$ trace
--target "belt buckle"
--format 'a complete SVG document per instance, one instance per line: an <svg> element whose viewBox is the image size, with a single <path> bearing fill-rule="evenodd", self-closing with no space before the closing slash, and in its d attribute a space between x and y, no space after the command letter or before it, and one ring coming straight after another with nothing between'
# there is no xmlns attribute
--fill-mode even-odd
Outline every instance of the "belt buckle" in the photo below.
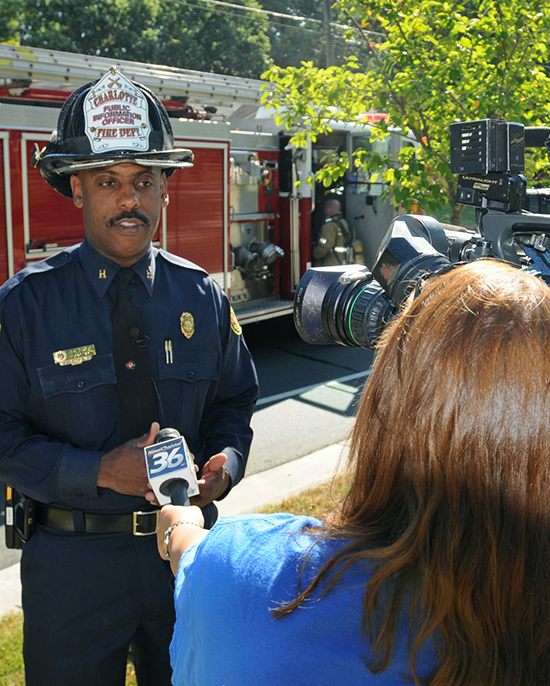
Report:
<svg viewBox="0 0 550 686"><path fill-rule="evenodd" d="M133 512L133 530L132 532L134 536L145 536L155 534L159 515L159 510L145 512L141 511ZM147 530L147 531L140 530L146 522L149 523L151 517L154 517L155 526L152 531Z"/></svg>

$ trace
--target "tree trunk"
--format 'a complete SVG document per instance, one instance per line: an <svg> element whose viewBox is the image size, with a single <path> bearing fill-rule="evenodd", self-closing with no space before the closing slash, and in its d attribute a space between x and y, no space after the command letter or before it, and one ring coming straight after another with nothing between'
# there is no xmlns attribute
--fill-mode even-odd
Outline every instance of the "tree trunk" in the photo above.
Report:
<svg viewBox="0 0 550 686"><path fill-rule="evenodd" d="M464 207L464 205L460 204L455 204L452 209L450 221L451 224L460 226L461 215Z"/></svg>

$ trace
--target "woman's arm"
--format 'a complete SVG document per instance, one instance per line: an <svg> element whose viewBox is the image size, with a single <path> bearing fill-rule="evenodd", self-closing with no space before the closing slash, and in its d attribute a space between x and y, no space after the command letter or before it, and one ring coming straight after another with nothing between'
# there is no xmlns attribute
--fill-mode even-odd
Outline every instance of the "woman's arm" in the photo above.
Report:
<svg viewBox="0 0 550 686"><path fill-rule="evenodd" d="M166 505L160 511L157 529L157 541L159 553L163 559L169 559L173 574L176 575L180 559L187 548L194 543L201 540L207 535L208 531L202 528L204 524L204 517L199 507L193 506L187 507L170 505Z"/></svg>

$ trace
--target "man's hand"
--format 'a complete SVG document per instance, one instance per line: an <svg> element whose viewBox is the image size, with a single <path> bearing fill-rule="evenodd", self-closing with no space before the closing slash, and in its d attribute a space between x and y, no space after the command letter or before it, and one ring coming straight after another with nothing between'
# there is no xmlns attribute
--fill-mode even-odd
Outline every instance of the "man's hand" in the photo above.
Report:
<svg viewBox="0 0 550 686"><path fill-rule="evenodd" d="M143 497L151 491L148 482L148 477L143 448L154 443L154 439L160 428L158 422L152 422L149 432L138 438L132 439L115 449L105 454L102 458L98 472L97 485L125 495L139 496Z"/></svg>
<svg viewBox="0 0 550 686"><path fill-rule="evenodd" d="M202 468L201 477L198 481L200 490L200 494L190 499L192 504L201 507L211 502L221 496L231 486L231 478L224 466L227 460L227 455L220 453L211 457Z"/></svg>

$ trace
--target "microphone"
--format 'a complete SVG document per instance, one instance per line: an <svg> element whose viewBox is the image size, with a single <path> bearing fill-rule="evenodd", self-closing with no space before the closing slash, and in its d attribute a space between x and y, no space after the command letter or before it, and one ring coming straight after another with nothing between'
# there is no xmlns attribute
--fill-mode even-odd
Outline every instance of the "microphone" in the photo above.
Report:
<svg viewBox="0 0 550 686"><path fill-rule="evenodd" d="M175 477L163 482L159 484L159 489L162 494L170 498L170 502L175 505L189 506L190 504L188 493L189 482L185 479L180 477ZM166 428L159 431L154 440L155 445L174 438L176 439L182 436L176 429L170 428Z"/></svg>
<svg viewBox="0 0 550 686"><path fill-rule="evenodd" d="M170 428L160 430L155 438L154 445L144 447L144 452L149 480L152 488L161 506L170 503L176 505L190 506L189 498L199 494L199 490L193 458L188 448L184 438L176 429Z"/></svg>
<svg viewBox="0 0 550 686"><path fill-rule="evenodd" d="M149 337L142 334L138 326L134 326L130 329L129 334L131 342L134 346L142 348L142 347L146 347L149 342Z"/></svg>

